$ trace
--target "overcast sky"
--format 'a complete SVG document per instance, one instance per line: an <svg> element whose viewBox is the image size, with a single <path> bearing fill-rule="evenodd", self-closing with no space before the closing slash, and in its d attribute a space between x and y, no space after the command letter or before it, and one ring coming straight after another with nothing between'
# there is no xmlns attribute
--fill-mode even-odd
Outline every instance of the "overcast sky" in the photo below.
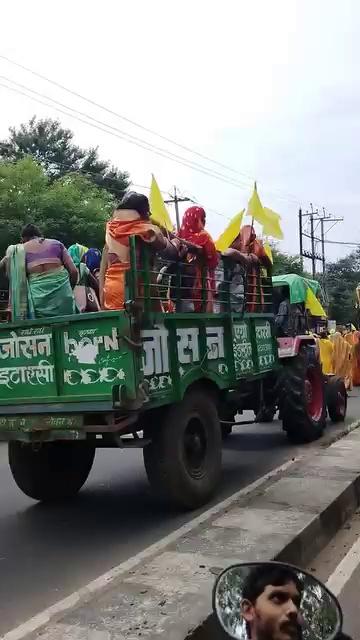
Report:
<svg viewBox="0 0 360 640"><path fill-rule="evenodd" d="M32 115L57 117L74 131L77 144L98 147L102 157L129 171L134 185L149 185L153 171L162 190L169 191L175 183L182 193L194 197L208 209L208 229L216 238L228 220L210 209L229 217L245 206L256 178L263 203L282 214L285 238L281 245L286 251L298 252L298 206L309 209L309 202L345 219L328 236L329 240L360 241L359 125L360 121L360 3L356 0L191 0L67 1L14 0L2 4L0 54L7 56L144 126L231 167L234 171L217 166L81 100L0 59L0 83L11 84L4 77L25 85L113 127L110 134L0 87L0 138L6 138L8 127L28 120ZM211 172L219 172L233 185L119 139L120 131L137 137L192 162ZM327 245L328 258L338 257L349 251L348 247Z"/></svg>

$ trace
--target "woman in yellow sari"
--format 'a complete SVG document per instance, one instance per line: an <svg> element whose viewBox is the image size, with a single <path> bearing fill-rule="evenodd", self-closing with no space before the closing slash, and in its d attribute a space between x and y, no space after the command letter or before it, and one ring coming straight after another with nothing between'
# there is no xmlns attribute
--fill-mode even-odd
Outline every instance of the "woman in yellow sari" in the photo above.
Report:
<svg viewBox="0 0 360 640"><path fill-rule="evenodd" d="M339 332L336 332L330 336L330 338L334 346L334 351L333 355L334 361L334 374L344 379L346 389L351 390L353 385L352 380L352 362L353 352L352 347L347 340L343 338Z"/></svg>
<svg viewBox="0 0 360 640"><path fill-rule="evenodd" d="M356 330L353 334L354 343L353 352L353 382L354 386L360 386L360 332Z"/></svg>
<svg viewBox="0 0 360 640"><path fill-rule="evenodd" d="M359 359L359 332L354 329L353 325L347 325L348 330L344 337L344 338L350 346L351 350L352 376L352 385L359 386L360 382Z"/></svg>
<svg viewBox="0 0 360 640"><path fill-rule="evenodd" d="M322 366L322 370L324 375L329 375L334 373L334 344L330 339L327 331L320 332L320 336L317 342L319 349L320 357L320 361Z"/></svg>

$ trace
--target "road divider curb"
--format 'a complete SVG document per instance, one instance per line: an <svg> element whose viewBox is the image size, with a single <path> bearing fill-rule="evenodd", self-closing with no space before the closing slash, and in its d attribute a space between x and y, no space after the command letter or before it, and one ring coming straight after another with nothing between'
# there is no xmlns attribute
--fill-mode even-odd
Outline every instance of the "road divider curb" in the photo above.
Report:
<svg viewBox="0 0 360 640"><path fill-rule="evenodd" d="M331 538L340 526L358 506L360 498L360 431L354 431L360 424L360 419L344 430L342 437L325 449L304 451L303 455L284 464L195 518L161 540L11 631L2 636L3 640L19 640L40 634L42 640L107 640L115 636L133 640L146 636L147 640L163 637L169 640L182 640L190 634L196 640L214 635L215 629L211 614L211 593L214 577L222 568L237 561L263 560L273 558L284 560L305 566Z"/></svg>

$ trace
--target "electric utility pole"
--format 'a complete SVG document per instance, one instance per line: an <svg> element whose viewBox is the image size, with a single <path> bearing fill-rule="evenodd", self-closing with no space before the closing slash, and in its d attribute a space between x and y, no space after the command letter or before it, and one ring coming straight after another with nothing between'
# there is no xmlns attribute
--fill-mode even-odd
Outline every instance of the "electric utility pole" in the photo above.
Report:
<svg viewBox="0 0 360 640"><path fill-rule="evenodd" d="M325 208L323 208L322 214L317 210L314 211L312 203L310 203L311 210L304 213L299 208L299 238L300 258L304 257L310 259L312 264L312 276L315 277L316 273L316 262L319 261L322 263L322 272L324 277L326 269L325 240L326 233L332 229L337 223L343 221L343 218L338 218L326 213ZM308 218L310 223L310 233L304 231L303 226L303 222L304 218ZM311 246L311 251L304 249L304 238L309 238ZM316 231L314 227L315 222L320 225L320 238L315 235ZM321 255L316 250L316 242L321 242ZM325 225L329 223L332 223L331 227L326 230Z"/></svg>
<svg viewBox="0 0 360 640"><path fill-rule="evenodd" d="M193 201L189 198L185 197L179 197L177 194L177 189L175 185L174 188L174 193L172 198L168 200L164 200L165 204L174 204L175 206L176 220L177 229L179 232L180 228L180 217L178 203L181 202L191 202Z"/></svg>

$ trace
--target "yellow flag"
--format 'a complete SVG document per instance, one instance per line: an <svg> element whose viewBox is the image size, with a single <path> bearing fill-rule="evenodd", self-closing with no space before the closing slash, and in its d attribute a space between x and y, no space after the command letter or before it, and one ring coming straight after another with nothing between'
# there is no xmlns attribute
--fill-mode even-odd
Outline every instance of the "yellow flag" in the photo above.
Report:
<svg viewBox="0 0 360 640"><path fill-rule="evenodd" d="M229 248L240 232L241 225L244 214L244 210L234 216L229 223L223 232L215 243L216 249L221 252L222 252Z"/></svg>
<svg viewBox="0 0 360 640"><path fill-rule="evenodd" d="M255 181L253 193L248 203L247 214L263 226L263 234L266 236L270 236L279 239L283 239L283 233L280 224L281 216L270 209L262 206L257 190L256 182Z"/></svg>
<svg viewBox="0 0 360 640"><path fill-rule="evenodd" d="M284 236L280 224L281 219L280 215L265 206L263 209L265 216L265 222L263 222L263 234L281 240Z"/></svg>
<svg viewBox="0 0 360 640"><path fill-rule="evenodd" d="M150 206L151 220L156 224L168 231L173 231L173 224L170 217L162 197L160 190L154 176L152 174L152 178L149 201L150 199Z"/></svg>
<svg viewBox="0 0 360 640"><path fill-rule="evenodd" d="M264 248L266 253L268 257L271 261L271 263L273 263L273 259L272 250L270 245L266 240L264 243Z"/></svg>
<svg viewBox="0 0 360 640"><path fill-rule="evenodd" d="M310 287L308 287L306 294L305 307L310 311L311 315L316 316L322 316L326 317L326 312Z"/></svg>
<svg viewBox="0 0 360 640"><path fill-rule="evenodd" d="M266 218L264 210L257 191L257 186L255 181L253 193L248 203L247 214L248 215L261 224L264 225L266 221Z"/></svg>

